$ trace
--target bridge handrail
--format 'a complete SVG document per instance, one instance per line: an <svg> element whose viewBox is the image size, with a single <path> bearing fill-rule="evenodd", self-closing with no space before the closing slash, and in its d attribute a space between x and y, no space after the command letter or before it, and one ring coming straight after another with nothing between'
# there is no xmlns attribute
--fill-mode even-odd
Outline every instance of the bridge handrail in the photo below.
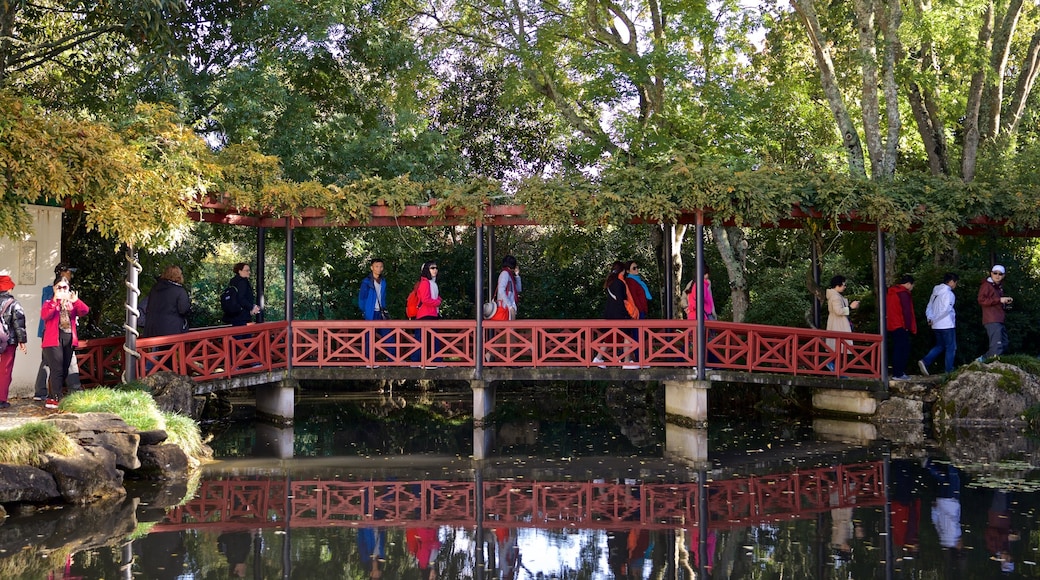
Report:
<svg viewBox="0 0 1040 580"><path fill-rule="evenodd" d="M291 323L292 349L288 350L289 323L281 321L237 327L226 326L194 330L184 334L139 339L136 346L143 356L138 363L138 377L166 369L202 381L287 367L289 362L300 367L427 366L472 368L480 355L487 367L691 367L697 364L696 320L521 319L514 321L484 321L483 353L477 354L475 320L298 320ZM873 379L880 378L881 335L707 320L705 344L708 358L704 363L713 369L818 376L844 376ZM122 338L83 340L77 350L83 384L109 384L118 382L123 367Z"/></svg>

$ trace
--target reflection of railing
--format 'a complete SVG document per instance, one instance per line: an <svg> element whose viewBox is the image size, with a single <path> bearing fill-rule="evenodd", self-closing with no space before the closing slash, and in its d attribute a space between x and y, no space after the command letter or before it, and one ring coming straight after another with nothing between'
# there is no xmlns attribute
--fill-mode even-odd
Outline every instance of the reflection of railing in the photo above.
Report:
<svg viewBox="0 0 1040 580"><path fill-rule="evenodd" d="M364 482L309 480L224 479L203 482L195 499L170 511L154 531L211 528L221 530L286 526L288 513L293 527L356 526L375 527L476 526L476 483L439 481L400 482L396 481ZM697 525L698 483L671 484L625 484L578 482L525 482L502 480L483 482L485 522L498 527L572 527L586 529L612 529L633 527L666 529ZM740 527L807 517L830 509L883 505L885 493L881 461L708 482L708 525L714 529Z"/></svg>
<svg viewBox="0 0 1040 580"><path fill-rule="evenodd" d="M484 323L484 350L476 354L476 324L470 320L402 321L293 321L291 363L298 367L428 366L472 368L482 357L486 366L541 368L564 367L690 367L696 365L697 342L696 321L682 320L614 321L616 320L548 320L488 321ZM880 335L707 321L707 366L722 370L802 375L880 378ZM288 325L283 321L240 327L225 327L139 340L137 346L142 355L137 376L168 369L203 381L287 367ZM120 339L87 340L78 350L82 380L86 385L116 383L123 364Z"/></svg>

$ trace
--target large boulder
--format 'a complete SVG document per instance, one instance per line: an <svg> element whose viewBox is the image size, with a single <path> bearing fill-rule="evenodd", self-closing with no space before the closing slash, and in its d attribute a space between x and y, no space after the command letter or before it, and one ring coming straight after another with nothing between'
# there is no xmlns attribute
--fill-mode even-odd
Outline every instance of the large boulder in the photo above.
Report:
<svg viewBox="0 0 1040 580"><path fill-rule="evenodd" d="M934 408L934 421L938 424L965 425L1025 425L1024 415L1027 409L1040 403L1040 384L1035 377L1014 366L998 362L987 364L974 364L960 372L956 377L941 388Z"/></svg>
<svg viewBox="0 0 1040 580"><path fill-rule="evenodd" d="M44 454L41 468L53 477L59 491L66 502L77 504L83 504L102 499L125 496L126 492L123 486L123 473L117 469L114 454L102 447L81 447L70 458L51 453Z"/></svg>
<svg viewBox="0 0 1040 580"><path fill-rule="evenodd" d="M96 446L105 448L113 454L117 466L123 469L133 470L141 467L137 455L140 439L138 432L117 415L110 413L86 413L82 414L64 413L51 415L42 420L53 424L81 446L88 447Z"/></svg>
<svg viewBox="0 0 1040 580"><path fill-rule="evenodd" d="M157 445L143 446L139 449L139 457L141 461L141 468L132 473L134 478L166 480L186 477L190 460L180 447L170 444Z"/></svg>
<svg viewBox="0 0 1040 580"><path fill-rule="evenodd" d="M161 371L139 381L148 387L157 405L162 411L182 414L198 420L205 400L195 398L195 384L190 378L167 371Z"/></svg>
<svg viewBox="0 0 1040 580"><path fill-rule="evenodd" d="M45 471L31 466L0 464L0 504L19 502L47 502L61 498L54 478Z"/></svg>

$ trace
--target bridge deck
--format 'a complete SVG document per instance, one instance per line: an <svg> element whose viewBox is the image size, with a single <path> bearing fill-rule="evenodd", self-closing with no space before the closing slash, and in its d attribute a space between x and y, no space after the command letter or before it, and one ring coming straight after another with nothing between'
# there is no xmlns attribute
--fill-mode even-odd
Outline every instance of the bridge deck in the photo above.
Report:
<svg viewBox="0 0 1040 580"><path fill-rule="evenodd" d="M471 380L478 377L477 361L481 361L480 378L491 381L584 380L688 380L696 377L698 342L696 320L527 320L483 323L483 347L478 354L474 320L442 320L434 321L291 321L199 330L177 335L138 340L137 377L165 370L192 377L198 383L246 383L279 375L291 367L294 379L433 378ZM877 335L707 321L705 343L710 379L760 383L834 387L835 383L858 390L879 390L881 337ZM119 383L126 360L122 338L83 341L78 351L81 379L86 386Z"/></svg>

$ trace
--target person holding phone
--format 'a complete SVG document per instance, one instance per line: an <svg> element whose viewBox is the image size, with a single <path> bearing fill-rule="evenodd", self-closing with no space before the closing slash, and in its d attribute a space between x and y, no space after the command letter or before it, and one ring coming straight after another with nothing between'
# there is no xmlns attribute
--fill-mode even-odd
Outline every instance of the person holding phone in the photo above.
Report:
<svg viewBox="0 0 1040 580"><path fill-rule="evenodd" d="M41 318L44 322L44 333L42 345L44 363L50 370L47 387L48 391L45 407L51 409L57 409L62 389L74 355L74 349L78 346L77 325L77 318L86 315L90 308L78 298L78 293L71 290L67 279L59 275L53 285L54 294L52 299L45 302L41 308Z"/></svg>

